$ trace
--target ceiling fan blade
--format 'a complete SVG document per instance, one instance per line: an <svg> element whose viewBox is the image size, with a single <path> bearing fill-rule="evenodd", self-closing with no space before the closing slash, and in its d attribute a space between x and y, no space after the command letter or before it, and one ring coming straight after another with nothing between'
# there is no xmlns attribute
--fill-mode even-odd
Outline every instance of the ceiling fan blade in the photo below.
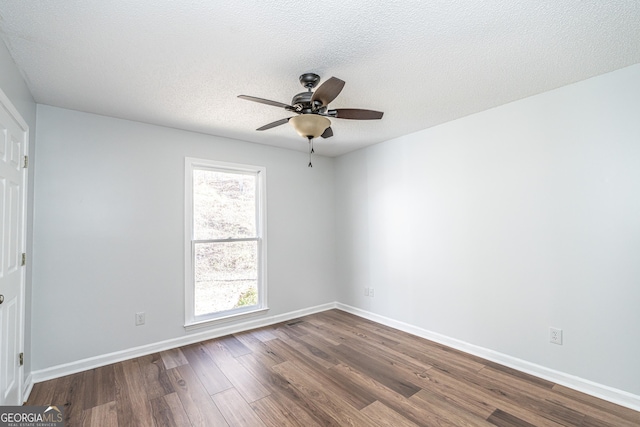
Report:
<svg viewBox="0 0 640 427"><path fill-rule="evenodd" d="M320 136L323 138L328 138L333 136L333 132L331 127L328 127Z"/></svg>
<svg viewBox="0 0 640 427"><path fill-rule="evenodd" d="M275 101L265 99L251 96L243 95L239 95L238 98L239 98L260 103L264 104L283 108L289 110L294 110L294 107L290 105Z"/></svg>
<svg viewBox="0 0 640 427"><path fill-rule="evenodd" d="M286 123L291 119L289 118L285 118L268 124L261 127L255 130L260 131L267 130L281 125Z"/></svg>
<svg viewBox="0 0 640 427"><path fill-rule="evenodd" d="M338 118L345 119L366 120L370 120L381 119L384 113L379 111L360 109L337 109L335 110L330 110L328 115Z"/></svg>
<svg viewBox="0 0 640 427"><path fill-rule="evenodd" d="M335 77L331 77L319 86L317 90L314 93L311 99L312 104L315 101L320 101L324 107L327 105L337 97L342 90L345 84L345 82Z"/></svg>

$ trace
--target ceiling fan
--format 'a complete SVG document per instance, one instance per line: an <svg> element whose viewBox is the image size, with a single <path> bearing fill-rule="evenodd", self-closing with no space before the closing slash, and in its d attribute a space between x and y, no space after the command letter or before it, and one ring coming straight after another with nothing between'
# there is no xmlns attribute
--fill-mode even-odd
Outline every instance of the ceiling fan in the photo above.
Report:
<svg viewBox="0 0 640 427"><path fill-rule="evenodd" d="M238 95L239 98L282 108L298 115L281 119L258 128L257 131L264 131L290 122L295 130L303 137L308 139L310 157L313 152L313 139L318 137L327 138L333 136L330 118L361 120L374 120L382 118L383 112L371 110L350 108L342 109L329 109L327 105L338 96L346 83L335 77L330 78L313 91L320 81L320 76L313 73L304 73L299 78L300 84L308 90L294 96L290 105L283 103L246 95ZM308 166L312 168L311 159Z"/></svg>

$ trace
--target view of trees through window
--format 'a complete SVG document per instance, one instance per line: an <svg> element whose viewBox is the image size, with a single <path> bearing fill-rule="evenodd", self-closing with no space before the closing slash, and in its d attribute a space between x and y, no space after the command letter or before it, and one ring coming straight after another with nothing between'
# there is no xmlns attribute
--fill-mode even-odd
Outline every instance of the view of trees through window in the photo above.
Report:
<svg viewBox="0 0 640 427"><path fill-rule="evenodd" d="M193 198L194 256L195 308L194 312L196 316L226 311L245 306L252 306L258 304L258 232L256 222L256 193L257 177L255 173L238 173L205 169L194 169L193 174Z"/></svg>

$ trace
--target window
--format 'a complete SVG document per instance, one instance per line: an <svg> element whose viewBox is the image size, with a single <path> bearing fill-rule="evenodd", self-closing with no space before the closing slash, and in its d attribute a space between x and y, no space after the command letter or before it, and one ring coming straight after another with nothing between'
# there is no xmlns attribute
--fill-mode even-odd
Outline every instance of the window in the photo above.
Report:
<svg viewBox="0 0 640 427"><path fill-rule="evenodd" d="M186 212L185 267L186 299L185 322L187 328L202 326L221 318L266 310L265 249L265 168L261 167L226 163L190 158L185 159Z"/></svg>

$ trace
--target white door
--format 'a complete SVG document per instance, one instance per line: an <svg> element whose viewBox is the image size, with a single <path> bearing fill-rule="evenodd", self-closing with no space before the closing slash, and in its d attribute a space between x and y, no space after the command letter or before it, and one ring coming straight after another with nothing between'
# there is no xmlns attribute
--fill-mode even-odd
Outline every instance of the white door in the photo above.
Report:
<svg viewBox="0 0 640 427"><path fill-rule="evenodd" d="M0 405L22 405L22 369L19 356L23 347L23 323L25 270L22 266L22 256L25 238L25 196L26 170L24 166L27 143L27 125L0 89L0 234L2 242L0 249L0 310Z"/></svg>

